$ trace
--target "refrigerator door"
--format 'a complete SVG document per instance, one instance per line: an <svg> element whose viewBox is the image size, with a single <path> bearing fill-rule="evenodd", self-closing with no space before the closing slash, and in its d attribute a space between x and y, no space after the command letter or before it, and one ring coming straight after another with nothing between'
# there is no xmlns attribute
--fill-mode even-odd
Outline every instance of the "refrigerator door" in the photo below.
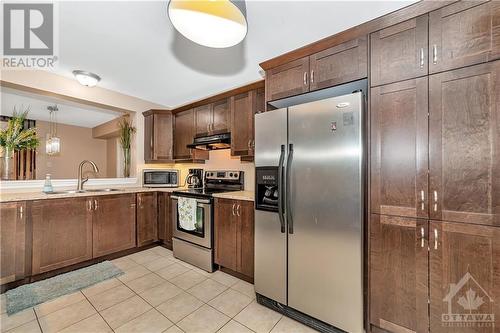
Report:
<svg viewBox="0 0 500 333"><path fill-rule="evenodd" d="M259 210L255 210L255 260L254 283L256 292L281 303L286 304L286 290L287 282L286 278L287 248L286 232L281 232L281 224L279 213ZM255 115L255 161L256 167L269 166L278 166L280 161L281 147L287 145L287 109L280 109ZM281 158L284 162L286 155L286 150Z"/></svg>
<svg viewBox="0 0 500 333"><path fill-rule="evenodd" d="M288 228L288 306L349 332L363 332L362 227L363 216L362 127L362 93L357 93L296 106L289 108L289 142L293 153L289 161L289 169L287 189Z"/></svg>

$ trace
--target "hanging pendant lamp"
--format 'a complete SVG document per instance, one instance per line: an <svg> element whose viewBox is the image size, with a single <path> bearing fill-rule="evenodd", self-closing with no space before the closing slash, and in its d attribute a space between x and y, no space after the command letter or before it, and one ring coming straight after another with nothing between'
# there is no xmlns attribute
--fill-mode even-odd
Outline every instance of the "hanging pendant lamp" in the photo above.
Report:
<svg viewBox="0 0 500 333"><path fill-rule="evenodd" d="M246 6L244 1L216 0L199 0L195 1L177 0L170 0L168 7L168 15L175 29L185 37L194 42L201 45L214 48L225 48L233 46L239 43L245 38L248 29L246 17Z"/></svg>
<svg viewBox="0 0 500 333"><path fill-rule="evenodd" d="M60 153L60 139L57 135L57 120L56 113L58 110L57 104L53 106L48 106L50 122L49 123L49 133L47 133L46 146L46 153L49 155L54 155Z"/></svg>

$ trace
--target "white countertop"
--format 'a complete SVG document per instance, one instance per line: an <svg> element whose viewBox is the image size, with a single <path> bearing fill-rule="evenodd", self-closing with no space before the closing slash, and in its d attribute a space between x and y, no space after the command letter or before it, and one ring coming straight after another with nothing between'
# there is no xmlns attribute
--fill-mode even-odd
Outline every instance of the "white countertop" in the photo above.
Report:
<svg viewBox="0 0 500 333"><path fill-rule="evenodd" d="M237 200L254 201L254 192L246 191L234 191L232 192L228 192L213 194L213 197L220 198Z"/></svg>

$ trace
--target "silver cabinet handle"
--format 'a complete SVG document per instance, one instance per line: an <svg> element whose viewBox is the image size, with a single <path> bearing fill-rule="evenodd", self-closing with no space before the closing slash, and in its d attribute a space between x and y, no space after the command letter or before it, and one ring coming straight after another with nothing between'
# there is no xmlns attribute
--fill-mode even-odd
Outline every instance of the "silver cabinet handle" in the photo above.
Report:
<svg viewBox="0 0 500 333"><path fill-rule="evenodd" d="M437 64L437 46L435 43L433 46L433 64Z"/></svg>
<svg viewBox="0 0 500 333"><path fill-rule="evenodd" d="M236 210L238 218L239 217L241 216L240 213L240 209L241 207L239 203L237 206L237 210Z"/></svg>
<svg viewBox="0 0 500 333"><path fill-rule="evenodd" d="M311 75L310 73L311 77L310 82L313 83L314 83L314 70L311 70Z"/></svg>
<svg viewBox="0 0 500 333"><path fill-rule="evenodd" d="M437 191L433 191L434 206L433 207L434 212L437 212L438 202L438 195Z"/></svg>
<svg viewBox="0 0 500 333"><path fill-rule="evenodd" d="M423 248L425 244L425 231L424 227L421 227L421 247Z"/></svg>
<svg viewBox="0 0 500 333"><path fill-rule="evenodd" d="M421 210L424 211L425 209L425 194L424 190L421 190L420 192L421 206Z"/></svg>
<svg viewBox="0 0 500 333"><path fill-rule="evenodd" d="M94 199L94 210L96 210L97 211L99 207L98 202L98 200L96 199Z"/></svg>
<svg viewBox="0 0 500 333"><path fill-rule="evenodd" d="M237 204L233 203L232 208L232 215L235 216L236 215L235 212L235 205Z"/></svg>
<svg viewBox="0 0 500 333"><path fill-rule="evenodd" d="M18 208L19 213L19 217L22 221L23 217L23 206L19 206L19 210Z"/></svg>
<svg viewBox="0 0 500 333"><path fill-rule="evenodd" d="M438 230L436 229L434 229L434 249L437 250L438 248Z"/></svg>
<svg viewBox="0 0 500 333"><path fill-rule="evenodd" d="M248 143L247 146L249 150L251 147L252 140L250 140L252 139L248 140Z"/></svg>
<svg viewBox="0 0 500 333"><path fill-rule="evenodd" d="M308 83L307 84L308 80L308 74L309 73L305 72L304 71L303 80L304 85L307 85Z"/></svg>
<svg viewBox="0 0 500 333"><path fill-rule="evenodd" d="M210 132L210 125L211 124L207 123L206 128L207 132Z"/></svg>
<svg viewBox="0 0 500 333"><path fill-rule="evenodd" d="M92 205L92 200L88 200L87 203L87 207L88 211L92 211L93 210Z"/></svg>
<svg viewBox="0 0 500 333"><path fill-rule="evenodd" d="M424 48L421 48L420 51L420 68L423 68L424 66Z"/></svg>

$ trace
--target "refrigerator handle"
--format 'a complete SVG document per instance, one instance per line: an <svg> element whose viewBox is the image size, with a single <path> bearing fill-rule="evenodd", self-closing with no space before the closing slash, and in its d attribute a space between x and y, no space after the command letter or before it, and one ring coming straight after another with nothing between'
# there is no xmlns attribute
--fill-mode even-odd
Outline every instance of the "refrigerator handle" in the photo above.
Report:
<svg viewBox="0 0 500 333"><path fill-rule="evenodd" d="M278 211L281 227L281 233L285 233L285 224L283 207L284 205L284 199L283 176L283 168L285 149L285 145L281 145L281 149L279 161L278 172Z"/></svg>
<svg viewBox="0 0 500 333"><path fill-rule="evenodd" d="M287 160L286 171L286 199L287 201L285 210L287 215L288 225L288 230L289 234L293 234L293 222L290 201L290 196L291 198L290 191L290 176L291 172L290 171L292 162L293 154L293 145L291 142L289 145L289 151Z"/></svg>

